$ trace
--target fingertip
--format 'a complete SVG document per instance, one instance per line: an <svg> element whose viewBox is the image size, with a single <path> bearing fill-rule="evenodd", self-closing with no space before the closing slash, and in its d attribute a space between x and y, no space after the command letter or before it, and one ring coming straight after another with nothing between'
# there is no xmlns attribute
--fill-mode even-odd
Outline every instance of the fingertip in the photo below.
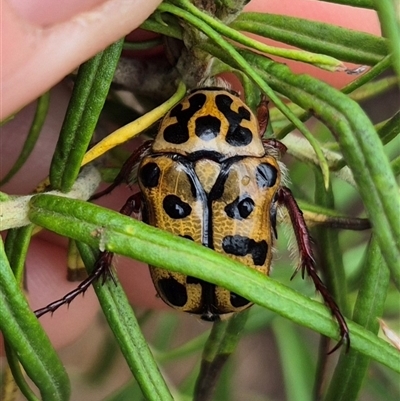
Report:
<svg viewBox="0 0 400 401"><path fill-rule="evenodd" d="M91 9L86 2L83 8L78 7L70 19L47 26L34 25L8 3L2 4L2 26L3 42L2 51L3 59L7 61L2 67L2 96L7 99L0 111L0 119L6 117L36 98L62 79L80 64L139 26L156 8L161 0L139 0L133 1L117 0L98 2L94 1Z"/></svg>
<svg viewBox="0 0 400 401"><path fill-rule="evenodd" d="M37 26L48 26L68 20L72 18L76 15L90 10L101 4L106 2L106 0L69 0L65 2L55 2L52 0L32 0L28 1L24 0L9 0L9 3L16 14L23 20Z"/></svg>

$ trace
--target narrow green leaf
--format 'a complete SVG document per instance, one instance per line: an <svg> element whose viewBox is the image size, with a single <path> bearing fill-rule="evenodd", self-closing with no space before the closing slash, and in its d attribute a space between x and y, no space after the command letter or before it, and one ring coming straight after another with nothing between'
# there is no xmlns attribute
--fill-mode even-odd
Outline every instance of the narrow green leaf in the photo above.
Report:
<svg viewBox="0 0 400 401"><path fill-rule="evenodd" d="M173 360L187 357L195 353L197 353L203 350L205 343L209 336L209 331L206 331L193 339L180 346L169 351L164 352L160 353L158 352L157 356L157 360L161 362L169 362Z"/></svg>
<svg viewBox="0 0 400 401"><path fill-rule="evenodd" d="M136 51L141 50L145 50L154 48L163 44L162 37L158 37L153 39L145 40L138 42L132 42L124 41L123 48L123 50Z"/></svg>
<svg viewBox="0 0 400 401"><path fill-rule="evenodd" d="M390 119L378 130L378 133L384 145L388 143L400 134L400 112L398 112Z"/></svg>
<svg viewBox="0 0 400 401"><path fill-rule="evenodd" d="M25 371L39 389L44 400L65 401L69 399L70 390L68 377L60 360L52 347L48 338L35 316L30 309L24 296L19 286L16 281L4 251L3 243L0 240L0 328L8 344L17 355Z"/></svg>
<svg viewBox="0 0 400 401"><path fill-rule="evenodd" d="M398 84L398 78L394 76L389 76L367 83L350 94L350 98L358 102L362 102L373 98L381 94L387 93L390 89L395 88Z"/></svg>
<svg viewBox="0 0 400 401"><path fill-rule="evenodd" d="M341 92L345 94L350 94L355 90L361 87L366 83L371 81L385 71L390 68L391 63L391 59L390 55L385 57L380 61L373 67L350 83L341 89ZM292 123L281 129L281 131L276 134L276 138L284 138L288 133L292 132L295 128ZM307 112L298 117L303 122L309 119L312 115L311 113Z"/></svg>
<svg viewBox="0 0 400 401"><path fill-rule="evenodd" d="M140 28L147 30L180 40L182 40L183 32L182 27L178 23L176 19L169 15L162 14L162 18L166 21L160 20L160 13L156 11L153 15L141 24Z"/></svg>
<svg viewBox="0 0 400 401"><path fill-rule="evenodd" d="M338 339L337 326L325 306L304 296L250 268L200 245L121 215L119 213L80 201L42 194L32 198L29 215L32 222L64 236L70 237L98 248L100 244L108 250L152 265L188 275L219 285L242 296L295 322L332 338ZM365 354L396 371L400 371L399 354L394 348L357 324L348 321L353 348Z"/></svg>
<svg viewBox="0 0 400 401"><path fill-rule="evenodd" d="M37 102L35 115L22 149L15 163L9 171L3 178L0 182L0 187L6 183L17 173L24 164L28 158L35 146L46 118L49 106L50 98L50 94L51 93L47 92L38 98Z"/></svg>
<svg viewBox="0 0 400 401"><path fill-rule="evenodd" d="M361 280L361 284L354 310L353 317L354 321L358 323L375 334L378 332L379 326L377 318L382 316L390 279L389 271L384 262L378 244L373 238L369 246ZM341 356L337 365L325 399L327 401L352 401L357 399L371 359L351 348L349 353Z"/></svg>
<svg viewBox="0 0 400 401"><path fill-rule="evenodd" d="M88 148L89 143L92 136L111 84L117 63L119 59L123 44L123 39L121 39L82 65L79 69L74 88L52 161L50 169L50 179L52 187L66 193L70 190L78 175L83 157Z"/></svg>
<svg viewBox="0 0 400 401"><path fill-rule="evenodd" d="M385 71L389 69L391 65L391 58L389 54L382 59L375 65L367 71L345 86L340 91L345 94L349 94L361 87L365 84L373 80L380 75Z"/></svg>
<svg viewBox="0 0 400 401"><path fill-rule="evenodd" d="M373 9L374 9L374 1L372 0L319 0L322 1L328 2L332 3L345 5L362 8Z"/></svg>
<svg viewBox="0 0 400 401"><path fill-rule="evenodd" d="M398 156L398 157L391 161L391 164L392 170L395 176L398 176L400 173L400 156Z"/></svg>
<svg viewBox="0 0 400 401"><path fill-rule="evenodd" d="M348 29L334 25L288 16L263 13L242 13L230 26L235 29L252 33L292 45L305 50L331 56L337 59L358 64L374 65L380 61L388 53L386 40L380 37L369 34Z"/></svg>
<svg viewBox="0 0 400 401"><path fill-rule="evenodd" d="M33 225L29 225L16 229L8 230L5 242L5 251L14 274L16 282L22 287L24 275L26 258L27 253L33 229Z"/></svg>
<svg viewBox="0 0 400 401"><path fill-rule="evenodd" d="M101 282L94 283L94 288L99 300L106 318L117 340L123 354L133 375L136 379L146 399L150 401L164 401L173 400L170 392L163 378L153 357L146 341L141 331L135 316L123 290L116 277L115 283L111 280L107 280L104 284ZM88 268L89 272L94 265L96 260L94 253L91 248L84 244L78 243L78 247L85 264Z"/></svg>
<svg viewBox="0 0 400 401"><path fill-rule="evenodd" d="M15 384L17 384L21 392L28 401L39 401L39 399L30 387L22 370L21 365L16 352L10 347L5 340L4 345L8 364L12 374ZM9 398L5 398L6 400Z"/></svg>
<svg viewBox="0 0 400 401"><path fill-rule="evenodd" d="M399 5L398 0L373 0L376 9L378 13L383 33L389 40L389 47L391 51L392 64L393 68L396 73L398 78L400 79L400 45L399 47L400 39L400 16ZM400 87L400 81L399 84Z"/></svg>
<svg viewBox="0 0 400 401"><path fill-rule="evenodd" d="M315 375L315 366L311 366L310 362L311 358L302 338L291 323L282 319L275 319L272 324L273 329L279 352L284 379L286 398L287 401L312 401L312 397L313 379Z"/></svg>

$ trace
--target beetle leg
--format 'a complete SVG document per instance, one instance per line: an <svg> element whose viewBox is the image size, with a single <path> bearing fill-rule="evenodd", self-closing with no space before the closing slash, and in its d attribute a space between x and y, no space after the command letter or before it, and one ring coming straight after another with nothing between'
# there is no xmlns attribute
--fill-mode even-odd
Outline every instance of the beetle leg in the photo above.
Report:
<svg viewBox="0 0 400 401"><path fill-rule="evenodd" d="M108 251L102 251L100 254L94 266L92 273L73 290L66 294L65 296L34 312L37 318L47 313L52 313L63 305L67 304L69 305L78 295L82 294L97 280L101 277L103 278L103 282L110 277L115 282L111 268L112 259L114 254ZM120 213L129 216L140 211L141 201L141 193L137 193L128 198L128 199L120 211Z"/></svg>
<svg viewBox="0 0 400 401"><path fill-rule="evenodd" d="M261 138L262 138L265 133L266 130L269 122L269 112L268 103L269 103L264 94L262 94L260 102L257 108L256 115L257 119L259 123L259 134Z"/></svg>
<svg viewBox="0 0 400 401"><path fill-rule="evenodd" d="M262 141L265 147L269 148L273 147L272 148L278 151L279 155L279 157L283 157L285 154L287 150L287 147L280 141L276 139L272 138L265 138L267 139L263 139Z"/></svg>
<svg viewBox="0 0 400 401"><path fill-rule="evenodd" d="M262 139L264 146L271 147L278 151L281 157L286 153L287 147L281 142L276 139L272 138L263 138L269 123L269 113L268 102L265 96L266 95L262 95L260 102L257 108L257 118L259 125L259 135Z"/></svg>
<svg viewBox="0 0 400 401"><path fill-rule="evenodd" d="M318 276L313 255L311 238L302 213L289 188L285 187L281 187L277 193L277 198L278 202L284 205L288 211L294 230L300 254L300 263L292 278L298 270L302 270L303 279L306 271L313 281L316 288L321 294L325 303L330 309L338 323L340 332L340 339L338 343L330 352L335 352L345 341L347 345L346 348L348 350L350 346L350 340L348 326L337 304L326 286Z"/></svg>
<svg viewBox="0 0 400 401"><path fill-rule="evenodd" d="M124 182L129 182L130 175L134 167L149 150L153 141L150 140L145 142L133 152L123 165L120 171L114 180L112 184L105 189L93 195L89 200L94 200L112 192L116 187L120 185Z"/></svg>

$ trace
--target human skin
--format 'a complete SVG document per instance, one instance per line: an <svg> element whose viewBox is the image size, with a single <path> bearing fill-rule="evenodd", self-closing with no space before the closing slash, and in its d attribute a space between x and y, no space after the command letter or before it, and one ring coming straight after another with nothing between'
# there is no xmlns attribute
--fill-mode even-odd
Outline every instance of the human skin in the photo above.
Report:
<svg viewBox="0 0 400 401"><path fill-rule="evenodd" d="M112 0L108 1L92 0L69 0L61 7L59 2L51 0L3 0L2 5L2 62L0 114L3 118L23 107L53 86L80 64L139 25L156 7L159 1L149 0ZM32 309L37 309L58 298L77 286L65 279L66 241L53 235L45 234L33 238L27 260L27 288ZM328 22L362 31L379 34L379 23L374 11L351 8L313 0L254 0L247 6L247 10L291 15ZM52 103L48 119L39 142L26 164L12 180L0 190L10 194L28 194L36 184L48 174L48 170L59 129L68 100L69 92L63 87L57 87L52 96ZM47 315L40 319L54 346L59 348L74 341L91 323L98 309L98 303L90 288L84 297L79 297L68 307L62 307L53 316ZM135 305L152 308L161 308L165 306L156 296L147 269L144 265L118 256L116 262L118 276L123 283L131 302ZM12 166L20 150L32 117L34 105L26 107L11 123L0 129L1 177ZM322 72L313 67L298 63L292 68L297 72L306 72L324 80L339 88L353 78L343 73ZM127 188L118 188L115 192L99 203L118 210L130 193Z"/></svg>

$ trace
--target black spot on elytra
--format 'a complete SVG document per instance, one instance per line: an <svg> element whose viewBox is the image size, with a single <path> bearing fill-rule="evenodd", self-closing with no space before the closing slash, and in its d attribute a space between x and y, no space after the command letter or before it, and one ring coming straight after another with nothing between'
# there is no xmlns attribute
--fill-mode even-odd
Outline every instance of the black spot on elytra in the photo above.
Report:
<svg viewBox="0 0 400 401"><path fill-rule="evenodd" d="M237 235L223 237L222 245L223 249L226 253L238 256L244 256L248 254L251 254L253 261L255 265L260 266L264 264L265 262L268 250L268 245L265 240L258 242L245 236Z"/></svg>
<svg viewBox="0 0 400 401"><path fill-rule="evenodd" d="M158 186L160 175L160 170L159 166L155 163L154 162L150 162L141 168L139 174L141 183L142 183L144 187L149 188L153 188Z"/></svg>
<svg viewBox="0 0 400 401"><path fill-rule="evenodd" d="M228 131L226 135L226 141L231 145L236 147L245 146L251 143L253 136L252 132L247 128L241 126L240 124L242 120L250 120L250 111L243 106L239 107L238 112L236 112L231 109L231 105L233 101L232 98L224 94L216 95L215 101L218 108L224 115L229 123L229 127Z"/></svg>
<svg viewBox="0 0 400 401"><path fill-rule="evenodd" d="M237 308L246 306L247 305L251 302L249 301L243 297L233 292L231 292L230 295L230 301L233 307Z"/></svg>
<svg viewBox="0 0 400 401"><path fill-rule="evenodd" d="M206 101L206 95L202 93L198 93L193 95L188 99L189 103L189 107L182 111L182 103L179 104L172 109L169 115L171 117L176 117L177 122L166 127L163 133L164 141L174 144L181 144L186 142L189 140L188 123L191 118L197 111L203 107Z"/></svg>
<svg viewBox="0 0 400 401"><path fill-rule="evenodd" d="M186 281L187 284L203 284L204 282L203 280L196 278L192 276L187 276Z"/></svg>
<svg viewBox="0 0 400 401"><path fill-rule="evenodd" d="M203 116L196 119L195 124L195 134L201 139L205 141L209 141L213 139L218 136L220 132L221 122L217 117L209 116Z"/></svg>
<svg viewBox="0 0 400 401"><path fill-rule="evenodd" d="M193 237L189 235L185 234L187 235L180 235L180 237L193 241L194 241Z"/></svg>
<svg viewBox="0 0 400 401"><path fill-rule="evenodd" d="M167 195L163 200L163 207L168 216L174 219L180 219L189 216L192 210L191 206L187 203L181 200L178 196L174 195Z"/></svg>
<svg viewBox="0 0 400 401"><path fill-rule="evenodd" d="M263 163L259 165L258 164L256 171L256 180L258 187L263 189L267 188L272 187L275 185L277 178L277 170L275 167L268 163Z"/></svg>
<svg viewBox="0 0 400 401"><path fill-rule="evenodd" d="M168 300L169 303L177 307L183 307L187 303L188 297L186 287L173 278L171 277L169 278L164 278L158 281L158 286L161 293L160 295L164 298Z"/></svg>
<svg viewBox="0 0 400 401"><path fill-rule="evenodd" d="M235 219L241 220L247 218L251 214L254 209L255 204L252 198L246 195L241 197L237 197L234 201L226 206L224 210L229 217Z"/></svg>

